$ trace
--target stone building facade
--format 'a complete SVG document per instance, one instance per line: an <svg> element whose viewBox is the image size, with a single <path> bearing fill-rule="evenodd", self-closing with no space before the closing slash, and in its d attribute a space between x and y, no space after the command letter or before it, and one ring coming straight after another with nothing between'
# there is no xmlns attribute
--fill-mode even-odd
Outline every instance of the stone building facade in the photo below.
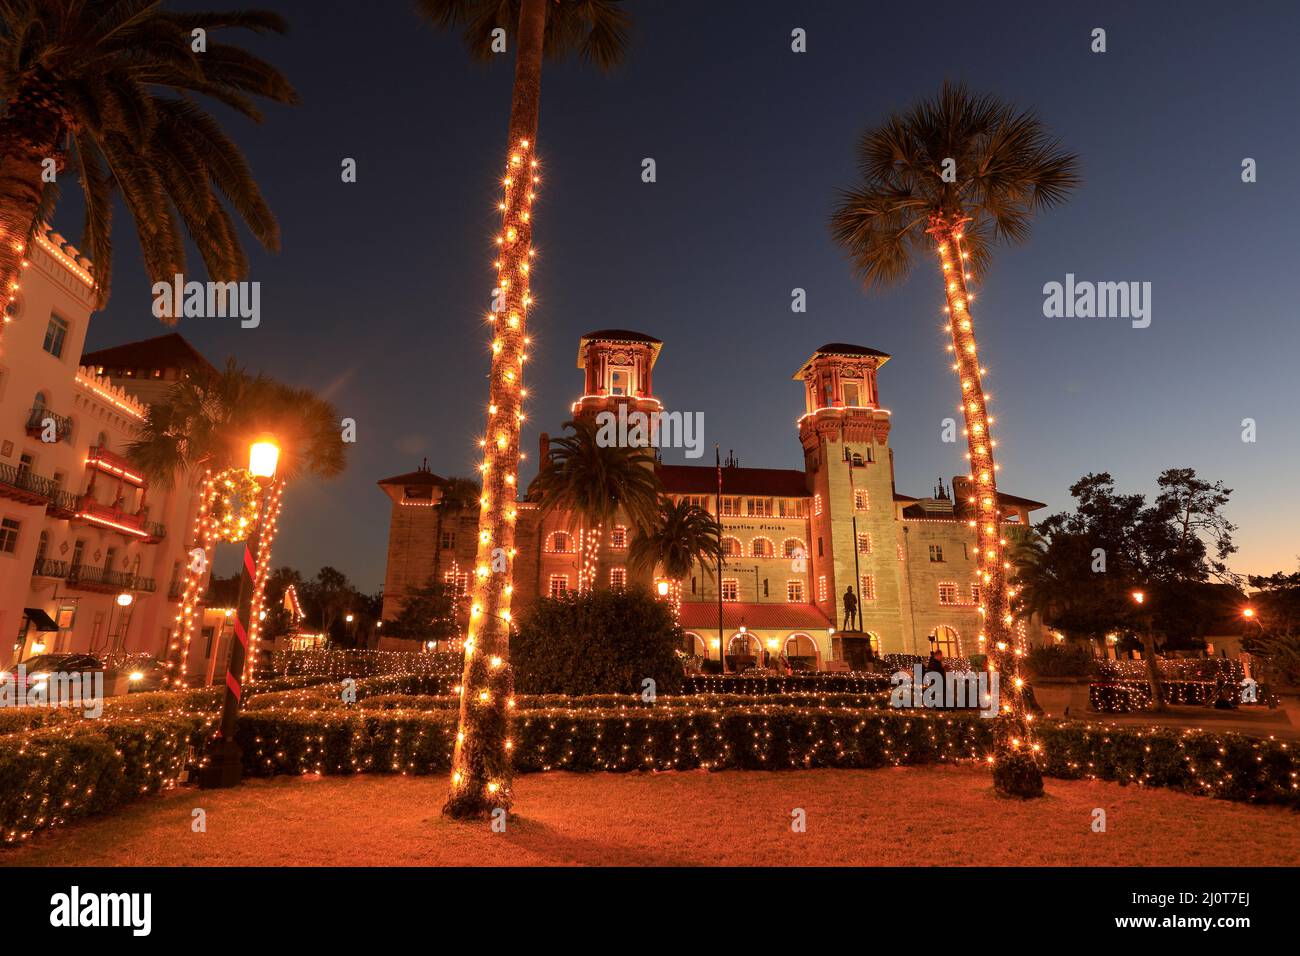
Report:
<svg viewBox="0 0 1300 956"><path fill-rule="evenodd" d="M681 585L681 618L688 652L717 659L721 647L737 662L777 652L808 667L823 669L857 665L866 652L923 654L936 645L952 658L979 653L980 603L967 479L959 477L920 499L895 490L890 411L881 404L877 374L891 357L875 349L833 342L817 350L794 372L805 401L796 429L803 453L803 469L745 468L730 460L721 465L655 465L666 495L690 499L719 517L728 554L720 575L699 568ZM477 506L444 503L445 480L425 468L378 483L392 501L384 616L396 616L409 590L433 578L465 588L474 567ZM570 408L573 417L617 410L663 412L652 386L652 372L663 344L655 337L624 330L602 330L581 338L577 364L584 374L583 391ZM530 501L519 502L513 607L522 610L531 600L575 588L581 563L581 531L574 533L566 514L541 514ZM632 530L618 523L603 540L600 585L618 587L630 582L626 559ZM1040 502L1003 493L998 497L1008 536L1027 528ZM845 591L852 591L860 612L856 621L845 618ZM1042 637L1032 622L1025 635L1033 643Z"/></svg>

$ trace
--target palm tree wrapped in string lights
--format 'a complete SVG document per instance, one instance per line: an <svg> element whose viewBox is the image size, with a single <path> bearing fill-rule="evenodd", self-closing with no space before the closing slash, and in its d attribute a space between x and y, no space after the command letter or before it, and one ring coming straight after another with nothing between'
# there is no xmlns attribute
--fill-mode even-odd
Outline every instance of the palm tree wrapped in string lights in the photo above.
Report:
<svg viewBox="0 0 1300 956"><path fill-rule="evenodd" d="M472 579L459 724L445 814L463 818L484 816L496 809L508 810L512 802L509 711L514 701L508 657L513 570L520 426L523 420L523 365L526 349L532 251L532 206L539 178L536 154L542 58L561 59L573 53L603 69L619 63L625 50L630 19L617 0L418 0L421 13L440 28L460 28L471 55L482 60L493 58L498 37L506 35L515 46L515 69L501 201L502 226L497 238L497 299L489 316L492 334L487 430L483 439L482 488L476 568Z"/></svg>
<svg viewBox="0 0 1300 956"><path fill-rule="evenodd" d="M1042 781L1029 731L1030 720L1020 669L1024 641L1014 631L1007 577L1007 543L1002 534L990 417L969 305L973 298L967 285L986 273L995 241L1024 242L1033 214L1062 202L1079 181L1077 158L1061 148L1033 113L1019 110L991 96L976 96L961 85L946 84L937 98L919 103L865 133L859 144L859 180L843 193L831 221L832 236L844 248L866 287L879 289L902 281L920 256L936 255L946 298L947 326L959 382L968 448L983 620L980 643L1000 672L1002 710L995 728L994 783L999 792L1024 796L1042 793Z"/></svg>

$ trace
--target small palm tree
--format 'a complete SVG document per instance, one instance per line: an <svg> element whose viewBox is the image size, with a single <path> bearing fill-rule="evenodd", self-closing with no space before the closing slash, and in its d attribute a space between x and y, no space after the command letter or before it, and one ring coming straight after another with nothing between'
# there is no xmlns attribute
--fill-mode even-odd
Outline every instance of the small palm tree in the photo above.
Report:
<svg viewBox="0 0 1300 956"><path fill-rule="evenodd" d="M286 484L308 474L324 478L336 476L346 465L346 453L335 408L306 389L295 388L242 370L232 358L221 372L194 375L174 385L164 400L151 405L140 434L127 450L130 457L159 487L170 487L178 475L184 475L200 493L193 548L203 556L187 565L178 620L179 632L168 652L169 668L181 663L171 683L182 685L189 647L199 621L195 609L201 597L201 581L210 563L217 535L214 513L218 476L228 469L247 466L249 443L267 432L275 437L281 451L274 483L266 492L261 522L248 659L254 660L260 609L268 575L281 497Z"/></svg>
<svg viewBox="0 0 1300 956"><path fill-rule="evenodd" d="M1076 157L1060 148L1033 113L1021 111L993 97L974 95L961 85L945 84L937 99L922 102L864 134L859 145L859 181L841 195L830 229L868 288L882 288L904 280L919 257L936 252L947 299L947 311L968 441L980 576L983 583L984 632L981 637L1002 674L1004 700L1011 710L999 726L995 783L1002 792L1041 792L1041 776L1028 748L1019 672L1020 640L1013 636L992 437L971 312L967 282L985 274L994 241L1024 242L1033 214L1061 202L1079 182Z"/></svg>
<svg viewBox="0 0 1300 956"><path fill-rule="evenodd" d="M213 117L194 102L194 95L209 97L254 120L260 119L254 96L280 103L296 103L296 94L279 70L239 46L217 41L222 31L233 29L283 33L286 24L279 15L265 11L177 12L162 10L159 0L10 0L0 5L0 155L4 155L5 173L0 179L0 288L12 296L26 247L52 210L57 193L48 171L74 170L85 199L85 224L81 247L92 260L100 306L107 300L110 286L112 196L119 193L134 221L150 280L169 282L184 269L184 233L195 243L213 281L235 281L247 272L247 263L234 222L221 200L222 196L266 249L278 249L279 231L241 152Z"/></svg>
<svg viewBox="0 0 1300 956"><path fill-rule="evenodd" d="M529 495L537 500L543 513L559 510L567 513L570 530L582 529L583 549L578 591L590 590L600 578L601 546L606 529L612 527L620 508L637 533L653 529L659 518L660 481L655 473L653 456L643 449L601 444L598 429L589 418L581 418L564 424L571 433L552 440L541 470L530 487Z"/></svg>
<svg viewBox="0 0 1300 956"><path fill-rule="evenodd" d="M717 519L707 510L685 500L676 502L664 498L660 503L657 521L651 528L638 532L631 543L628 558L629 566L639 573L653 574L658 567L672 582L672 605L675 618L680 610L681 582L698 563L702 568L715 567L723 560L722 529Z"/></svg>
<svg viewBox="0 0 1300 956"><path fill-rule="evenodd" d="M494 56L497 31L503 31L515 45L515 68L501 202L502 220L496 263L500 307L494 306L489 398L476 571L473 579L459 728L453 759L450 794L443 811L454 817L486 816L493 808L509 809L512 803L511 762L507 746L512 679L509 666L510 595L513 589L514 521L523 390L522 383L530 291L532 207L538 175L536 152L543 57L558 60L574 55L605 70L620 62L626 49L630 19L618 0L418 0L418 10L438 28L460 28L471 55L483 61ZM490 572L506 561L506 573Z"/></svg>

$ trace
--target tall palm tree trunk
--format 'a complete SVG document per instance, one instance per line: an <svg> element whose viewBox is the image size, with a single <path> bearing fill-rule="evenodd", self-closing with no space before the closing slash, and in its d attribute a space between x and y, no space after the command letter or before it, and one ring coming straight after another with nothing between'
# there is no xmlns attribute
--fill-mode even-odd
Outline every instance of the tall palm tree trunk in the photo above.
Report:
<svg viewBox="0 0 1300 956"><path fill-rule="evenodd" d="M459 818L485 816L495 809L508 809L512 805L510 715L513 704L513 680L508 664L510 613L513 573L520 422L522 418L522 381L529 282L535 154L546 9L545 0L522 0L505 171L502 232L498 239L498 287L504 291L504 310L493 313L493 341L477 557L471 592L471 611L466 643L458 733L453 758L450 792L443 812Z"/></svg>
<svg viewBox="0 0 1300 956"><path fill-rule="evenodd" d="M254 587L251 606L247 663L245 671L245 685L253 683L258 673L258 643L262 630L262 613L264 609L265 591L269 577L273 545L278 528L278 521L285 484L282 480L276 480L266 489L263 506L260 510L257 563L254 578Z"/></svg>
<svg viewBox="0 0 1300 956"><path fill-rule="evenodd" d="M167 665L172 687L184 687L190 647L195 633L201 625L203 615L197 610L203 598L202 578L211 564L215 536L211 514L216 495L216 485L213 473L209 470L204 473L200 488L199 508L195 518L193 546L202 550L203 562L194 562L188 553L184 555L185 567L179 611L176 620L179 630L168 649ZM218 652L215 645L212 649L213 656Z"/></svg>
<svg viewBox="0 0 1300 956"><path fill-rule="evenodd" d="M593 590L602 579L603 535L603 523L596 523L595 527L584 530L579 585L579 591L583 593Z"/></svg>
<svg viewBox="0 0 1300 956"><path fill-rule="evenodd" d="M982 648L994 662L999 676L1000 715L995 719L994 782L1000 792L1024 797L1042 793L1042 779L1034 755L1037 748L1030 738L1029 724L1032 719L1026 704L1019 664L1025 651L1022 635L1014 634L1007 580L1006 544L1001 534L992 436L976 342L970 312L965 267L968 256L962 243L966 217L957 214L932 216L929 229L937 243L948 306L949 325L960 383L970 462L983 621Z"/></svg>
<svg viewBox="0 0 1300 956"><path fill-rule="evenodd" d="M64 156L62 143L66 135L68 111L49 78L35 73L22 81L0 120L0 295L6 304L15 298L27 244L32 234L44 189L43 173L48 159L54 161L56 170L62 168Z"/></svg>

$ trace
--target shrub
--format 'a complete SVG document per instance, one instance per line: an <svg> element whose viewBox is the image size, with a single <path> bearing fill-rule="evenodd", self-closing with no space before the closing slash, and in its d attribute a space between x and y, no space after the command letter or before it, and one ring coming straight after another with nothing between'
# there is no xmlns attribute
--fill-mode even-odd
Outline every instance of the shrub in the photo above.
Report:
<svg viewBox="0 0 1300 956"><path fill-rule="evenodd" d="M210 728L211 719L198 716L152 715L73 722L0 738L0 833L7 844L19 842L35 831L113 808L143 794L154 793L178 779L191 750Z"/></svg>
<svg viewBox="0 0 1300 956"><path fill-rule="evenodd" d="M1096 660L1086 648L1074 645L1057 645L1053 644L1032 647L1027 656L1027 667L1033 675L1039 677L1076 677L1087 676L1096 672Z"/></svg>
<svg viewBox="0 0 1300 956"><path fill-rule="evenodd" d="M689 694L735 694L751 696L792 693L871 693L889 689L892 685L889 675L851 672L783 676L709 675L692 675L685 678L684 691Z"/></svg>
<svg viewBox="0 0 1300 956"><path fill-rule="evenodd" d="M675 652L683 637L666 604L656 600L645 587L622 590L598 590L535 601L521 620L517 633L511 638L511 659L518 693L563 694L641 693L643 679L653 679L657 694L674 694L682 684L682 669Z"/></svg>

